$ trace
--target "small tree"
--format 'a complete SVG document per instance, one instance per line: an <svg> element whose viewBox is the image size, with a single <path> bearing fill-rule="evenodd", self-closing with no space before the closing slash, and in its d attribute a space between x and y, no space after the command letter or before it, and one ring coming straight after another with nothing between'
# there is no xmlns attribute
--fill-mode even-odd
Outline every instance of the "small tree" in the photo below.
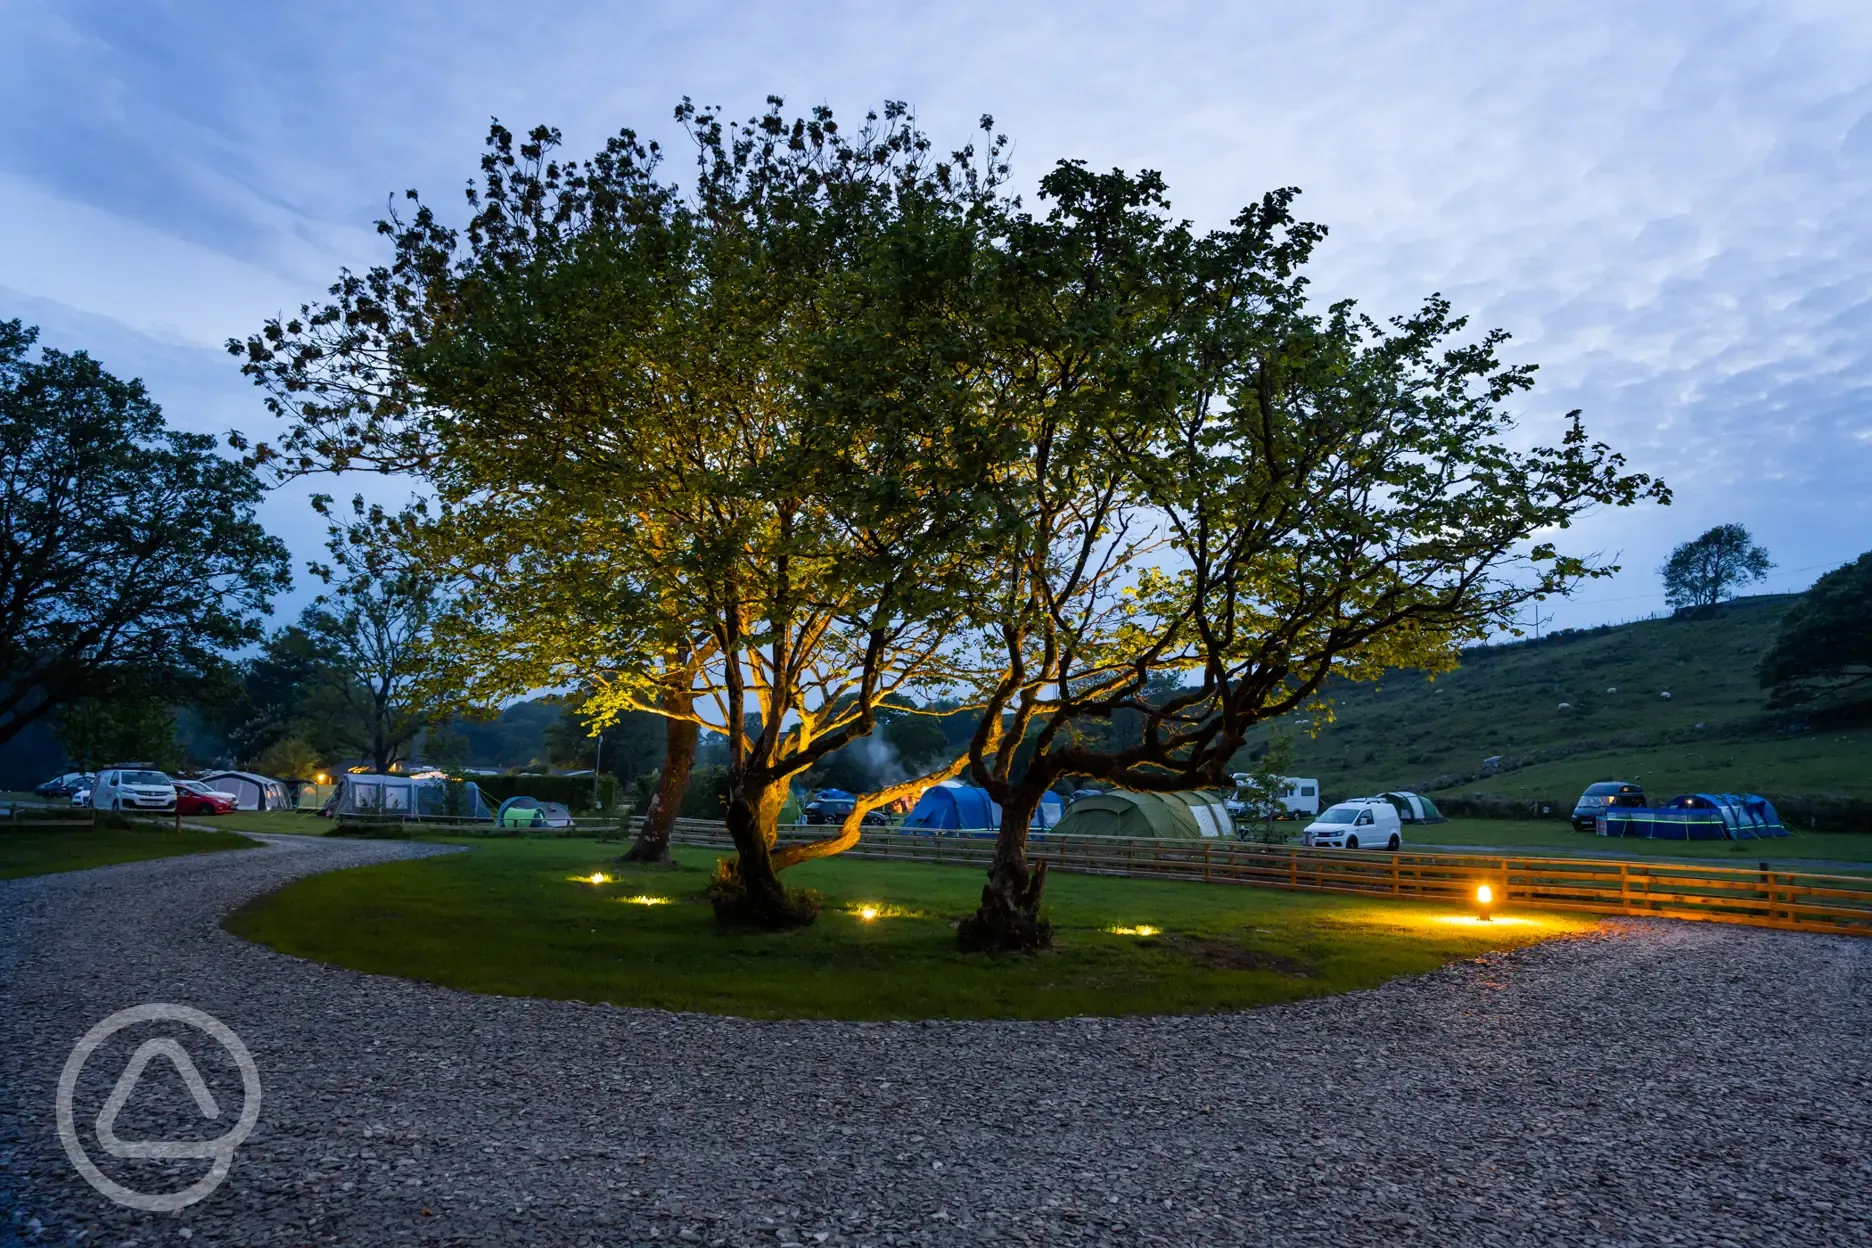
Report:
<svg viewBox="0 0 1872 1248"><path fill-rule="evenodd" d="M1699 537L1676 547L1668 561L1659 569L1665 586L1667 604L1674 609L1714 605L1733 596L1744 585L1762 581L1773 566L1767 551L1755 543L1747 528L1739 523L1715 526Z"/></svg>
<svg viewBox="0 0 1872 1248"><path fill-rule="evenodd" d="M310 780L320 772L321 761L318 751L301 736L289 735L273 743L251 763L261 773L279 778Z"/></svg>
<svg viewBox="0 0 1872 1248"><path fill-rule="evenodd" d="M81 698L61 708L52 732L80 771L92 772L115 763L141 762L165 771L177 769L182 760L174 713L160 701L148 697L120 696L107 699Z"/></svg>
<svg viewBox="0 0 1872 1248"><path fill-rule="evenodd" d="M1294 759L1294 740L1291 733L1277 732L1270 737L1265 750L1248 773L1247 783L1237 788L1237 795L1251 808L1244 812L1247 818L1260 820L1261 828L1254 839L1267 844L1283 842L1288 838L1284 832L1276 834L1275 819L1286 815L1284 800Z"/></svg>
<svg viewBox="0 0 1872 1248"><path fill-rule="evenodd" d="M1849 705L1872 698L1872 551L1849 564L1824 574L1789 610L1760 665L1760 682L1770 689L1771 706L1789 706L1803 704Z"/></svg>

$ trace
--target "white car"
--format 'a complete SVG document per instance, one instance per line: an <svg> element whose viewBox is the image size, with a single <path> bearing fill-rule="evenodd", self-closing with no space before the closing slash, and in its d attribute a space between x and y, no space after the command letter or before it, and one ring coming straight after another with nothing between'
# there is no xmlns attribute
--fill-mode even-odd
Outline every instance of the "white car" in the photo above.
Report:
<svg viewBox="0 0 1872 1248"><path fill-rule="evenodd" d="M1301 844L1313 847L1398 850L1403 842L1400 819L1396 808L1385 798L1360 798L1338 803L1330 807L1304 829Z"/></svg>
<svg viewBox="0 0 1872 1248"><path fill-rule="evenodd" d="M100 773L89 803L102 811L148 811L168 813L174 810L177 792L170 777L163 772L150 770L108 770Z"/></svg>
<svg viewBox="0 0 1872 1248"><path fill-rule="evenodd" d="M92 788L88 785L77 790L71 795L70 802L73 807L89 807Z"/></svg>

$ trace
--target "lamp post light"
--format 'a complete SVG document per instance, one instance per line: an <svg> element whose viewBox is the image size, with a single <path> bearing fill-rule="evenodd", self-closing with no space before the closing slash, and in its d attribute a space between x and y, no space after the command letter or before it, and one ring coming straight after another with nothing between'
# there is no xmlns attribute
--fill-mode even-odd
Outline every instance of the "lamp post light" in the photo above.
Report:
<svg viewBox="0 0 1872 1248"><path fill-rule="evenodd" d="M1487 883L1480 883L1475 890L1475 903L1478 913L1478 921L1487 922L1491 921L1491 914L1496 901L1494 891L1491 885Z"/></svg>

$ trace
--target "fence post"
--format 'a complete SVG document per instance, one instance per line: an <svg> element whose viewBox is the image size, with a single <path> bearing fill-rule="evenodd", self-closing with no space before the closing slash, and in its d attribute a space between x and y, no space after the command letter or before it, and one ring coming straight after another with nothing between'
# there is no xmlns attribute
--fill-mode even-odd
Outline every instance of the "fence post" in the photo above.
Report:
<svg viewBox="0 0 1872 1248"><path fill-rule="evenodd" d="M1205 841L1203 845L1204 853L1204 882L1210 882L1211 878L1211 846L1209 842Z"/></svg>
<svg viewBox="0 0 1872 1248"><path fill-rule="evenodd" d="M1630 914L1631 907L1629 872L1628 865L1622 862L1619 865L1619 872L1620 908L1622 913Z"/></svg>
<svg viewBox="0 0 1872 1248"><path fill-rule="evenodd" d="M1395 896L1400 893L1399 872L1399 865L1397 856L1393 854L1390 863L1391 893Z"/></svg>

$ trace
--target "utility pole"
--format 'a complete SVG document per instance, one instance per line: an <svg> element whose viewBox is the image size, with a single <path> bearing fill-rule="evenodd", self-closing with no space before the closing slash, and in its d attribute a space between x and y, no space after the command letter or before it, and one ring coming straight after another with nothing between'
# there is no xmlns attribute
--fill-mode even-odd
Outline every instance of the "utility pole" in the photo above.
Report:
<svg viewBox="0 0 1872 1248"><path fill-rule="evenodd" d="M601 773L602 757L602 749L604 738L604 734L602 730L598 735L595 750L595 758L593 771L592 794L592 805L594 810L598 809L599 778Z"/></svg>
<svg viewBox="0 0 1872 1248"><path fill-rule="evenodd" d="M1538 600L1532 605L1531 610L1536 640L1540 639L1543 624L1552 621L1553 613L1549 612L1543 617L1541 613Z"/></svg>

